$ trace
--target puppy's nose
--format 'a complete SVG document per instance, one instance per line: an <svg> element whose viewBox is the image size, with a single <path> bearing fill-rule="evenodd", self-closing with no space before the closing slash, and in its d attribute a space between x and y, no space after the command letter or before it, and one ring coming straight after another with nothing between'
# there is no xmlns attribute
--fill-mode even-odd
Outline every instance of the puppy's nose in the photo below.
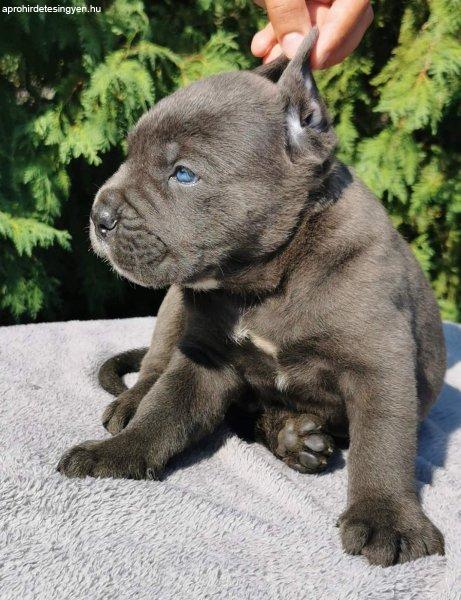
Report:
<svg viewBox="0 0 461 600"><path fill-rule="evenodd" d="M118 222L118 208L121 203L119 197L118 199L119 193L117 191L111 190L106 192L102 192L92 209L91 214L91 220L93 221L97 234L104 238L116 229Z"/></svg>
<svg viewBox="0 0 461 600"><path fill-rule="evenodd" d="M95 226L97 233L103 237L106 237L111 231L115 230L118 221L113 211L107 207L103 205L98 205L92 209L91 214L91 218Z"/></svg>

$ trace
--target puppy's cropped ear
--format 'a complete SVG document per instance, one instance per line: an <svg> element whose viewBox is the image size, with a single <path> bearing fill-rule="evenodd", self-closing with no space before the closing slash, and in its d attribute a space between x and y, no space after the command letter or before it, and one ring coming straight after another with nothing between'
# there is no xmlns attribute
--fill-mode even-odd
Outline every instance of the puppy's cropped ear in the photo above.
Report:
<svg viewBox="0 0 461 600"><path fill-rule="evenodd" d="M302 145L310 130L319 133L326 133L330 128L330 120L313 77L309 62L311 51L318 37L318 29L314 26L306 37L292 60L288 63L277 84L283 99L286 114L287 140L289 147L298 148Z"/></svg>
<svg viewBox="0 0 461 600"><path fill-rule="evenodd" d="M284 55L280 55L280 56L268 63L259 66L253 69L254 73L263 77L275 83L277 83L289 62L288 58Z"/></svg>

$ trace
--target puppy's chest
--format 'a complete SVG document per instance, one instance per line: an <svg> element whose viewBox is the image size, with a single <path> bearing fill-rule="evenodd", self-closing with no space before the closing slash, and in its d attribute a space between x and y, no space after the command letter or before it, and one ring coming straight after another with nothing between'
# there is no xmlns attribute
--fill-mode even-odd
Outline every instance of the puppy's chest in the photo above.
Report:
<svg viewBox="0 0 461 600"><path fill-rule="evenodd" d="M314 332L307 333L303 340L293 340L289 326L285 330L273 315L272 320L264 318L265 326L244 317L238 320L233 330L233 338L235 346L235 363L250 385L264 393L272 393L281 394L293 404L304 403L308 398L317 402L337 405L342 403L342 396L339 384L340 370L333 357L334 353L325 340L320 341ZM272 327L274 319L276 324Z"/></svg>
<svg viewBox="0 0 461 600"><path fill-rule="evenodd" d="M245 303L238 297L233 297L218 290L214 293L201 294L194 297L185 296L188 315L186 329L180 348L187 356L203 365L215 368L231 363L251 386L262 391L288 395L293 400L313 394L324 397L337 397L336 375L333 361L326 357L335 355L330 348L326 331L321 336L302 314L297 319L281 307L257 302Z"/></svg>
<svg viewBox="0 0 461 600"><path fill-rule="evenodd" d="M235 345L235 361L247 380L256 387L273 387L280 392L286 392L288 388L288 370L282 366L281 357L281 344L270 331L262 330L246 319L241 317L231 332L231 338Z"/></svg>

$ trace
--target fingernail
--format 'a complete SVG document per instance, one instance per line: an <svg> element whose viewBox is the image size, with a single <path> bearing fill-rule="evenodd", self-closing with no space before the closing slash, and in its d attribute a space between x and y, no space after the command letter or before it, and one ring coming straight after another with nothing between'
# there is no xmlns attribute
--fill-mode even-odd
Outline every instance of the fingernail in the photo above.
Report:
<svg viewBox="0 0 461 600"><path fill-rule="evenodd" d="M305 37L301 33L293 32L287 34L282 38L281 43L282 48L285 54L289 58L293 58L296 52Z"/></svg>

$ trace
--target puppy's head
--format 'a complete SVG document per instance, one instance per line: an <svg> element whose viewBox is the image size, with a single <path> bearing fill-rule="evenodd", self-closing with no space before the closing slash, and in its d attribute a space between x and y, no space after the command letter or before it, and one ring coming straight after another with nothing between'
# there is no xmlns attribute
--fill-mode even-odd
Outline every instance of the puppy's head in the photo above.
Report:
<svg viewBox="0 0 461 600"><path fill-rule="evenodd" d="M303 213L314 201L311 191L319 187L327 172L336 141L327 115L308 66L309 52L317 34L314 30L293 60L282 59L251 72L236 72L217 75L183 88L161 101L141 118L129 136L127 158L116 173L98 191L91 213L91 239L95 251L109 260L116 270L129 279L144 286L161 287L176 284L199 287L219 286L228 275L266 258L287 242Z"/></svg>

